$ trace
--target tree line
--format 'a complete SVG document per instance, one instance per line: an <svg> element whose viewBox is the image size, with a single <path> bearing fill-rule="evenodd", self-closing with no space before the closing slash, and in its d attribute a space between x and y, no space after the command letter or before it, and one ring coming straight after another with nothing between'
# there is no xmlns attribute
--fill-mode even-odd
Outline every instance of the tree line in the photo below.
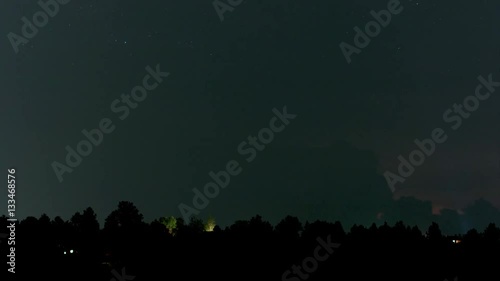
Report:
<svg viewBox="0 0 500 281"><path fill-rule="evenodd" d="M18 275L34 278L49 277L53 280L128 280L134 276L133 280L173 280L194 278L262 280L365 280L379 278L394 280L452 280L457 276L462 280L487 280L500 277L496 267L500 258L500 230L493 222L484 229L470 229L463 235L444 235L438 224L434 222L422 231L418 226L407 225L401 221L391 225L387 223L369 226L355 225L346 229L340 222L316 221L301 222L297 217L287 216L274 226L258 215L246 220L238 220L224 228L219 227L212 216L205 220L193 217L188 221L172 216L166 216L147 223L133 203L121 201L116 210L112 211L101 228L92 207L76 213L66 222L58 216L51 220L46 214L38 218L29 217L19 222L16 229ZM324 243L332 243L340 245L319 261L312 271L310 263ZM0 221L1 227L7 227L7 217L1 216ZM6 253L9 246L3 240L0 247ZM128 274L119 278L112 273Z"/></svg>

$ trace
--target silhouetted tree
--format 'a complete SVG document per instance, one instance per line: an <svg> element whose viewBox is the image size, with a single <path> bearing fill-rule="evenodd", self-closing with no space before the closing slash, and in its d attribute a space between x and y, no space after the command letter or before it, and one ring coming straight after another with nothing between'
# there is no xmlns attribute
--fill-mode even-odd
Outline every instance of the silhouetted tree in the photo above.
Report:
<svg viewBox="0 0 500 281"><path fill-rule="evenodd" d="M133 203L126 201L121 201L118 205L118 209L113 211L106 219L105 222L104 229L112 230L116 230L120 229L129 230L136 228L141 228L143 224L143 216L136 207Z"/></svg>
<svg viewBox="0 0 500 281"><path fill-rule="evenodd" d="M430 225L426 234L428 239L432 241L440 241L443 237L440 229L438 224L434 222Z"/></svg>
<svg viewBox="0 0 500 281"><path fill-rule="evenodd" d="M89 207L83 211L83 215L78 212L73 215L71 219L71 223L75 230L80 233L84 235L96 235L99 230L99 223L97 220L97 216L94 212L92 208Z"/></svg>
<svg viewBox="0 0 500 281"><path fill-rule="evenodd" d="M480 240L480 235L477 230L473 228L474 229L470 229L464 236L464 242L467 242L474 243Z"/></svg>
<svg viewBox="0 0 500 281"><path fill-rule="evenodd" d="M494 223L490 223L484 232L484 237L487 241L494 242L499 242L500 240L500 230Z"/></svg>
<svg viewBox="0 0 500 281"><path fill-rule="evenodd" d="M222 230L217 224L214 228L213 232L217 233L221 233L222 231Z"/></svg>
<svg viewBox="0 0 500 281"><path fill-rule="evenodd" d="M190 216L190 221L188 225L189 229L191 233L202 233L204 230L204 224L202 220L194 216L192 216L191 218Z"/></svg>
<svg viewBox="0 0 500 281"><path fill-rule="evenodd" d="M250 219L249 224L248 222L249 231L251 235L262 235L262 236L266 235L270 235L273 231L273 227L268 221L264 221L260 215L256 215Z"/></svg>
<svg viewBox="0 0 500 281"><path fill-rule="evenodd" d="M301 223L297 217L287 216L279 222L276 226L275 229L278 234L283 237L289 239L298 239L303 229L302 223Z"/></svg>

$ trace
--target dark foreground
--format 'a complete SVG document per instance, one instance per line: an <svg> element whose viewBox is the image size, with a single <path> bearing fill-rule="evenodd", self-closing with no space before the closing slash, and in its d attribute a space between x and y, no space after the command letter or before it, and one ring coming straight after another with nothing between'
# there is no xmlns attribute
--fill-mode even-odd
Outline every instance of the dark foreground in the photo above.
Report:
<svg viewBox="0 0 500 281"><path fill-rule="evenodd" d="M288 217L275 227L256 216L248 221L239 221L224 230L217 227L207 230L200 221L194 220L185 225L179 220L171 235L165 224L158 221L148 224L133 221L114 224L108 221L104 229L100 229L90 222L64 222L60 220L27 219L16 227L15 274L8 273L7 256L11 248L3 238L1 246L3 268L0 280L90 280L116 281L135 280L285 280L293 281L306 280L417 280L422 281L465 280L500 280L500 230L492 224L485 230L480 232L472 230L462 237L448 237L441 235L438 224L434 224L422 233L417 227L408 227L401 223L391 226L353 227L345 232L340 223L320 222L301 224L296 218Z"/></svg>

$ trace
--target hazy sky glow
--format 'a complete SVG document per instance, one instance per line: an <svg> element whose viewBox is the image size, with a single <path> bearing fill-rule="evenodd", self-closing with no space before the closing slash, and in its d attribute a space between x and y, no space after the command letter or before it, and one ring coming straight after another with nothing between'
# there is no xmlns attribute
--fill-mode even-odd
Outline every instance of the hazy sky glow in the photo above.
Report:
<svg viewBox="0 0 500 281"><path fill-rule="evenodd" d="M103 220L123 200L133 201L148 221L166 215L181 216L177 205L191 202L193 188L202 188L210 179L208 172L222 170L230 159L241 161L243 170L199 215L205 217L212 213L222 225L258 214L273 222L287 214L308 218L344 218L361 221L373 217L399 197L408 196L431 201L435 212L442 208L461 210L479 198L484 198L500 209L499 183L500 179L498 112L500 91L493 93L455 132L443 119L443 112L474 92L480 75L500 81L498 66L500 43L498 32L500 3L492 1L400 1L404 10L348 64L339 47L342 40L353 45L354 27L362 27L372 19L369 11L385 9L388 1L321 1L313 3L298 1L246 1L220 19L211 2L147 1L70 1L15 54L7 36L10 31L21 35L22 17L31 18L40 8L36 2L23 0L1 2L0 32L4 36L0 43L2 66L0 116L3 128L0 150L2 172L11 167L17 168L17 216L61 215L65 219L91 205ZM407 156L415 148L414 139L428 138L436 127L444 128L449 137L393 194L382 176L385 170L397 170L398 155ZM84 138L81 131L97 128L102 118L110 118L116 127L112 133L105 134L102 142L60 183L51 166L52 161L64 162L66 145L74 147ZM273 108L283 108L298 116L249 164L236 151L239 144L269 124ZM147 66L158 66L169 74L123 121L110 108L111 103L144 82Z"/></svg>

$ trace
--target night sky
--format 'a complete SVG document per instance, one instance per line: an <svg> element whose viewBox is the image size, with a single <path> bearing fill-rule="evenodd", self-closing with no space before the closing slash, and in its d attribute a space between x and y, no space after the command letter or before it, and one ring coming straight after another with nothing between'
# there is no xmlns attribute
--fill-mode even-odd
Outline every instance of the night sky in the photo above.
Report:
<svg viewBox="0 0 500 281"><path fill-rule="evenodd" d="M259 214L273 223L290 213L304 219L337 218L351 222L370 221L390 209L395 200L405 195L432 202L434 213L445 207L460 211L481 197L500 209L500 137L499 122L500 89L486 100L454 131L443 119L443 113L475 92L479 76L499 81L500 36L498 32L500 3L495 1L433 1L401 0L403 10L358 54L353 54L349 64L339 47L342 41L354 46L355 26L363 28L373 18L369 11L387 9L387 0L296 1L245 1L224 13L222 21L211 1L120 0L98 1L69 1L29 40L15 51L8 37L9 32L22 36L23 17L31 19L41 8L34 0L0 2L1 59L2 63L0 116L2 123L1 168L6 177L7 168L17 168L17 217L48 215L68 219L76 212L92 206L101 222L123 200L132 201L144 215L146 221L169 215L180 217L179 203L192 204L193 188L201 189L211 180L208 172L224 170L228 161L237 160L242 170L198 215L203 218L212 214L221 226ZM397 173L399 155L406 157L415 149L414 139L430 138L434 128L442 128L448 137L404 183L398 183L393 194L384 177L385 170ZM65 165L66 145L75 148L85 137L81 131L98 128L102 118L109 118L115 127L71 173L65 173L61 183L51 165L55 161ZM268 126L275 110L284 109L297 116L249 162L238 151L238 145ZM170 74L122 119L124 112L113 112L111 105L124 94L128 95L135 86L142 85L149 67Z"/></svg>

